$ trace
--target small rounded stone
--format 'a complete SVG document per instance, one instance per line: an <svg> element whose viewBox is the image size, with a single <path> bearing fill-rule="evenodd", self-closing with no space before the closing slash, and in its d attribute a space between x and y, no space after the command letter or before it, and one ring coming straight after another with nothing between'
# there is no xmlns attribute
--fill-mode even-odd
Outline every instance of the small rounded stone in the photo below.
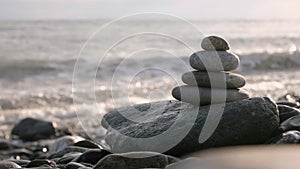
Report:
<svg viewBox="0 0 300 169"><path fill-rule="evenodd" d="M300 108L299 106L300 106L298 103L296 103L285 101L280 101L275 104L280 105L284 105L296 108Z"/></svg>
<svg viewBox="0 0 300 169"><path fill-rule="evenodd" d="M104 157L110 154L111 154L111 153L105 150L101 149L92 149L90 150L89 150L85 152L81 155L75 159L74 158L73 162L84 163L92 164L94 165L100 160Z"/></svg>
<svg viewBox="0 0 300 169"><path fill-rule="evenodd" d="M220 37L216 36L207 36L209 37L205 37L202 41L201 46L204 50L212 50L221 51L225 51L230 49L229 43L227 41Z"/></svg>
<svg viewBox="0 0 300 169"><path fill-rule="evenodd" d="M22 120L17 124L16 124L12 130L12 135L18 137L24 141L35 141L43 139L48 139L51 137L56 135L56 129L54 123L37 119L31 118L26 118Z"/></svg>
<svg viewBox="0 0 300 169"><path fill-rule="evenodd" d="M56 163L53 161L45 159L37 159L35 160L34 160L30 162L25 166L28 168L39 167L45 165L47 165L55 168L56 167Z"/></svg>
<svg viewBox="0 0 300 169"><path fill-rule="evenodd" d="M278 105L279 115L280 121L282 122L294 116L300 115L300 110L296 108L285 105Z"/></svg>
<svg viewBox="0 0 300 169"><path fill-rule="evenodd" d="M81 147L94 149L98 149L102 146L98 145L96 145L98 144L89 140L83 140L81 141L80 141L76 143L75 142L73 146Z"/></svg>
<svg viewBox="0 0 300 169"><path fill-rule="evenodd" d="M219 71L229 71L234 70L239 66L240 62L240 61L237 55L224 51L199 51L197 52L192 54L189 61L191 66L192 67L197 70L202 71L212 71L210 72Z"/></svg>
<svg viewBox="0 0 300 169"><path fill-rule="evenodd" d="M298 116L294 116L288 119L281 123L280 127L283 131L296 130L300 131L300 115L296 115Z"/></svg>
<svg viewBox="0 0 300 169"><path fill-rule="evenodd" d="M172 94L175 99L185 102L190 103L197 106L207 105L212 104L216 104L228 102L232 102L241 100L249 98L249 93L243 90L233 89L225 90L227 89L213 89L194 86L190 86L184 85L185 86L180 86L176 87L172 90Z"/></svg>
<svg viewBox="0 0 300 169"><path fill-rule="evenodd" d="M190 72L187 72L182 75L182 81L188 85L203 87L214 88L221 88L236 89L245 86L246 82L245 77L241 75L233 73L223 72L207 72L194 71Z"/></svg>

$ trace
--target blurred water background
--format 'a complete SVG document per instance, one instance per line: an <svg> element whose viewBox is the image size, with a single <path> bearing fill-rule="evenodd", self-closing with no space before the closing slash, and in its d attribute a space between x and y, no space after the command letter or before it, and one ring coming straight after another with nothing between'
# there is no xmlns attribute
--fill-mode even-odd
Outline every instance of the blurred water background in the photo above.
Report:
<svg viewBox="0 0 300 169"><path fill-rule="evenodd" d="M107 50L103 46L109 38L120 36L127 30L132 30L138 28L159 27L173 34L179 34L196 43L201 41L189 30L181 29L176 22L152 21L128 22L106 34L101 38L97 38L90 43L90 47L85 56L80 58L80 66L77 70L79 79L80 92L86 99L78 103L81 111L75 112L72 96L72 80L75 63L80 50L89 37L98 29L105 24L106 20L89 20L70 21L63 20L59 21L0 21L0 131L0 137L6 137L10 127L20 119L28 116L55 121L78 132L83 131L78 122L78 116L83 122L86 130L95 135L102 136L105 131L98 129L101 116L114 107L129 103L140 103L164 99L172 99L170 91L180 82L180 75L185 72L187 68L180 66L179 59L166 52L151 50L147 52L143 51L132 53L132 49L139 48L143 49L148 44L156 44L161 49L174 47L172 52L178 53L182 62L187 63L188 58L191 53L184 53L181 47L174 43L151 36L144 36L135 38L129 43L125 43L111 51L107 60L98 67L98 63L101 58L101 53ZM300 81L300 22L296 20L233 20L229 21L190 21L195 25L206 35L215 34L224 37L231 45L231 51L239 55L241 60L241 65L237 72L244 75L248 81L245 89L250 91L252 96L269 96L276 99L287 93L299 93ZM92 118L86 108L94 99L98 102L99 112L99 118ZM88 94L91 89L87 83L86 78L95 77L95 88L92 96ZM116 95L112 98L111 79L118 67L118 74L113 91ZM121 62L128 55L134 58ZM143 72L143 68L150 68ZM95 69L99 70L95 76ZM159 64L159 69L154 68ZM175 77L171 74L179 75Z"/></svg>

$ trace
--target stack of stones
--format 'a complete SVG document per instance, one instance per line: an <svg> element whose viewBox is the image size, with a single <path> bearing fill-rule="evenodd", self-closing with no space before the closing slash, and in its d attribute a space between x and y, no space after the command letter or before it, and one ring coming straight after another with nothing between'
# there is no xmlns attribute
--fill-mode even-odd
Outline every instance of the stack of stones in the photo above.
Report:
<svg viewBox="0 0 300 169"><path fill-rule="evenodd" d="M246 82L245 78L241 75L235 73L229 72L235 70L239 66L240 62L238 56L227 51L231 48L230 47L227 41L222 38L215 36L210 36L204 38L200 46L205 50L193 53L190 58L190 66L198 71L187 72L182 75L182 80L186 85L175 87L172 92L173 97L178 100L190 103L199 106L203 105L216 104L220 103L237 101L249 98L249 94L245 91L239 88L245 86Z"/></svg>

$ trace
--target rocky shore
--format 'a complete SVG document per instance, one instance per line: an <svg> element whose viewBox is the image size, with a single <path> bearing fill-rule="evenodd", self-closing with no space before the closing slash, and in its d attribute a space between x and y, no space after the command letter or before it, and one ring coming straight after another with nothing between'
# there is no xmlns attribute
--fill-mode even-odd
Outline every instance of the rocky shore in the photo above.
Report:
<svg viewBox="0 0 300 169"><path fill-rule="evenodd" d="M204 50L193 53L190 58L190 64L196 71L185 72L182 76L182 81L187 85L174 87L171 93L176 100L166 100L122 107L114 109L105 114L103 118L98 119L106 130L106 134L102 140L92 140L86 135L73 134L71 128L64 128L53 121L47 121L43 119L28 117L17 122L13 127L8 138L0 140L0 169L15 168L51 168L74 169L80 168L113 169L164 168L168 169L185 168L195 166L209 168L222 168L224 164L228 168L238 168L245 164L250 163L247 168L251 169L263 168L264 162L256 166L251 163L262 159L268 160L272 158L265 156L257 157L260 151L251 149L235 151L227 151L232 154L224 153L206 156L204 152L214 148L230 148L234 149L238 146L256 146L263 147L261 153L271 156L269 145L296 144L300 143L300 96L295 94L288 94L281 97L276 101L269 97L250 97L247 91L240 89L246 85L246 79L241 75L230 72L238 68L240 64L239 57L229 51L229 43L220 37L212 36L203 39L201 46ZM224 154L228 155L249 153L247 151L257 156L239 156L240 161L229 163L225 164ZM280 157L290 153L289 149L277 150L279 146L274 146ZM200 157L199 161L191 157ZM277 167L283 164L278 162Z"/></svg>
<svg viewBox="0 0 300 169"><path fill-rule="evenodd" d="M226 103L220 123L211 137L206 142L199 144L198 138L206 118L208 110L211 105L198 107L196 118L189 133L172 148L164 152L157 153L157 147L150 145L147 147L142 147L135 142L131 142L130 138L147 138L154 137L167 131L174 123L179 118L183 118L179 126L187 125L190 120L187 116L180 116L184 113L189 113L193 108L191 104L173 100L137 105L133 107L125 107L114 110L106 114L102 121L102 125L107 129L105 140L110 147L104 146L89 139L72 134L67 129L62 129L53 122L44 121L39 119L29 118L24 119L14 126L11 132L11 139L7 140L0 140L0 168L65 168L69 169L78 168L101 168L105 169L114 168L126 169L137 168L171 168L185 159L186 154L188 157L194 156L189 154L217 147L228 147L240 145L266 145L296 144L300 142L300 97L298 96L289 94L280 98L276 103L271 98L252 98L234 102ZM166 141L170 144L175 141L181 129L177 127ZM141 120L142 117L152 121L148 123L136 123L132 120ZM133 110L141 112L138 116Z"/></svg>

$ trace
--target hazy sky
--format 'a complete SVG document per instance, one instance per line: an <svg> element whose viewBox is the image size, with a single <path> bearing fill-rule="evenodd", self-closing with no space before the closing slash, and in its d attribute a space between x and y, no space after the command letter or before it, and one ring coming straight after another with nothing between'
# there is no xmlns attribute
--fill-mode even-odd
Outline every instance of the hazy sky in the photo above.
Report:
<svg viewBox="0 0 300 169"><path fill-rule="evenodd" d="M300 0L0 0L0 19L84 19L107 18L115 18L135 13L144 12L161 12L171 14L190 19L300 19Z"/></svg>

